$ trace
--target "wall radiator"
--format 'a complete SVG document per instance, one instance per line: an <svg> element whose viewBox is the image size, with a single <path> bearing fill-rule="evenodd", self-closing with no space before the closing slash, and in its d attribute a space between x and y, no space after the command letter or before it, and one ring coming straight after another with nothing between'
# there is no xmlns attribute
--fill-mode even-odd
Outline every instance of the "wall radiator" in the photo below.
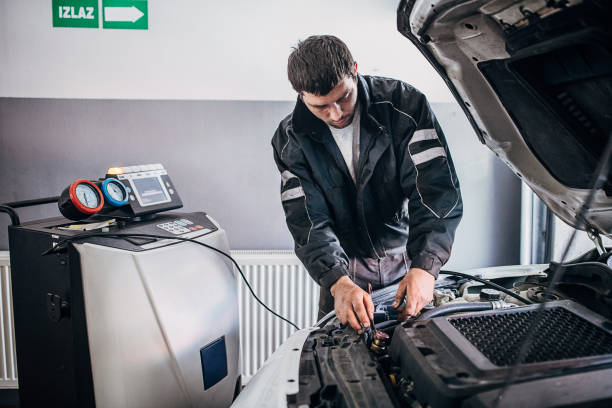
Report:
<svg viewBox="0 0 612 408"><path fill-rule="evenodd" d="M319 287L311 278L293 251L265 251L231 251L258 297L273 310L303 328L312 326L317 320L319 293ZM295 331L293 327L274 316L259 305L249 292L246 286L238 275L239 291L238 295L239 305L241 356L243 383L247 383L255 373L278 346Z"/></svg>
<svg viewBox="0 0 612 408"><path fill-rule="evenodd" d="M319 287L310 277L300 262L292 251L231 251L239 264L255 293L273 310L297 324L301 328L310 327L317 321ZM291 326L272 315L257 303L238 274L238 291L241 351L241 370L244 383L248 382L255 373L278 346L295 331ZM0 332L1 336L0 363L0 388L18 388L11 292L9 252L0 250Z"/></svg>

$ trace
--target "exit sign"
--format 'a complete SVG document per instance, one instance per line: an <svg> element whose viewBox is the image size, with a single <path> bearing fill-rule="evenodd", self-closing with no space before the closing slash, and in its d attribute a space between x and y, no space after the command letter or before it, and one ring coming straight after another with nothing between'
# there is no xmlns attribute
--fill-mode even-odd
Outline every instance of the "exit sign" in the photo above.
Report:
<svg viewBox="0 0 612 408"><path fill-rule="evenodd" d="M70 27L93 28L99 28L99 19L98 0L52 0L53 27Z"/></svg>
<svg viewBox="0 0 612 408"><path fill-rule="evenodd" d="M148 13L147 0L102 0L103 16L103 28L108 29L148 29Z"/></svg>
<svg viewBox="0 0 612 408"><path fill-rule="evenodd" d="M100 28L99 20L102 20L102 28L107 29L133 29L148 30L148 0L52 0L53 27Z"/></svg>

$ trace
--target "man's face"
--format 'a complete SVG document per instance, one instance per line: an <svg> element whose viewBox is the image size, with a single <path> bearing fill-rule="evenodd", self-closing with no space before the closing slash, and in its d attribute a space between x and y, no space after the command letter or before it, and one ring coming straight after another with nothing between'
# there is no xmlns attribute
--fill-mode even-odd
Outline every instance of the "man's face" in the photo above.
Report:
<svg viewBox="0 0 612 408"><path fill-rule="evenodd" d="M356 105L358 89L357 88L357 77L352 78L346 75L328 94L322 96L304 92L301 95L302 100L310 111L318 118L330 126L337 128L343 128L349 125L352 121Z"/></svg>

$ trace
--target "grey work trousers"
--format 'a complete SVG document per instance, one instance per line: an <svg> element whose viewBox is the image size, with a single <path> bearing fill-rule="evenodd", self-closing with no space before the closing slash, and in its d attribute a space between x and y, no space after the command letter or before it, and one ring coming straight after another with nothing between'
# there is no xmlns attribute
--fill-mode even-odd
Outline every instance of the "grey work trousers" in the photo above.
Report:
<svg viewBox="0 0 612 408"><path fill-rule="evenodd" d="M372 284L372 289L374 290L389 286L401 280L409 270L410 261L404 252L399 254L388 256L384 258L349 258L349 276L358 286L367 291L368 283ZM334 299L329 290L321 287L319 301L318 320L334 309Z"/></svg>

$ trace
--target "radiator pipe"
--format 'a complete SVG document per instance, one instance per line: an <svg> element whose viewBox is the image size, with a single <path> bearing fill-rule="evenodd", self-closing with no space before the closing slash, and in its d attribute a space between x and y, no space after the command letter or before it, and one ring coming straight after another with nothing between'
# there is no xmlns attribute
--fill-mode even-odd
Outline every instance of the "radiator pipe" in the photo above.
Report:
<svg viewBox="0 0 612 408"><path fill-rule="evenodd" d="M420 315L416 320L419 321L433 318L435 317L447 315L452 313L465 312L480 311L491 310L495 308L493 302L461 302L459 303L448 303L427 311Z"/></svg>

